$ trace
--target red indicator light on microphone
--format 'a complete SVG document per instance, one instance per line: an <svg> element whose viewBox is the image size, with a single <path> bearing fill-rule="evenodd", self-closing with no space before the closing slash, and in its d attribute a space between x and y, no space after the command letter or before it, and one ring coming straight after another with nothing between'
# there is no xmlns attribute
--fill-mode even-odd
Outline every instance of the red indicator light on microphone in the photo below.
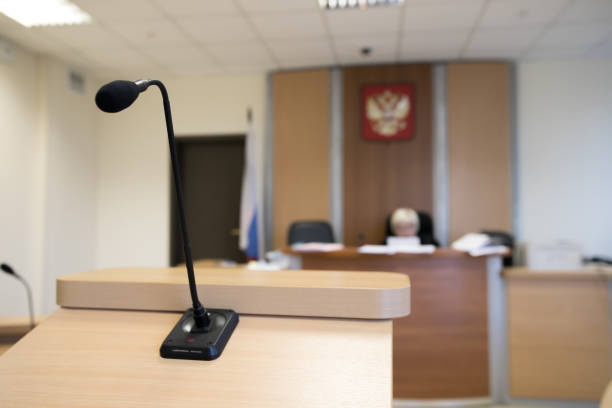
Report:
<svg viewBox="0 0 612 408"><path fill-rule="evenodd" d="M189 338L188 340L189 342L193 342L195 340L193 338Z"/></svg>

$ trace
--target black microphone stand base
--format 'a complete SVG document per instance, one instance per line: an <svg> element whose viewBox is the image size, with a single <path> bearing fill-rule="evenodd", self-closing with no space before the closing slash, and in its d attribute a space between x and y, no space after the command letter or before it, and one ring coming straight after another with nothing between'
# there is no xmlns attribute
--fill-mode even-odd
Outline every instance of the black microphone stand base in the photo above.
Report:
<svg viewBox="0 0 612 408"><path fill-rule="evenodd" d="M193 317L193 309L189 309L182 316L160 347L160 353L161 357L166 358L196 360L213 360L219 357L223 351L233 332L238 323L239 319L238 314L232 310L218 309L206 309L209 315L210 323L207 327L200 328L196 327Z"/></svg>

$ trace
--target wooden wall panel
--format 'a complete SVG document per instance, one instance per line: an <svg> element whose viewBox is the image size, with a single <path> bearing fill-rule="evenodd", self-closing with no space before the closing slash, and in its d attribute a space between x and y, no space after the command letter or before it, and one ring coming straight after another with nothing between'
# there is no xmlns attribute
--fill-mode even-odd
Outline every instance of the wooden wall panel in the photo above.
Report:
<svg viewBox="0 0 612 408"><path fill-rule="evenodd" d="M278 248L286 245L287 229L293 221L303 219L329 219L329 111L330 75L328 70L312 70L276 73L273 77L273 103L274 109L273 134L273 227L274 247Z"/></svg>
<svg viewBox="0 0 612 408"><path fill-rule="evenodd" d="M612 377L612 359L609 312L608 283L605 278L583 277L552 279L534 279L508 278L509 361L511 396L517 398L569 399L599 401Z"/></svg>
<svg viewBox="0 0 612 408"><path fill-rule="evenodd" d="M359 245L365 243L379 243L384 240L385 222L387 216L397 207L407 206L432 212L432 99L431 66L427 64L406 65L373 66L348 68L343 71L344 179L344 240L346 245ZM402 83L410 82L414 84L416 92L415 105L415 134L412 140L385 142L363 140L361 133L360 87L367 84Z"/></svg>
<svg viewBox="0 0 612 408"><path fill-rule="evenodd" d="M468 232L479 231L484 228L512 231L510 111L510 69L508 63L449 63L447 67L447 114L449 173L450 240L454 240Z"/></svg>

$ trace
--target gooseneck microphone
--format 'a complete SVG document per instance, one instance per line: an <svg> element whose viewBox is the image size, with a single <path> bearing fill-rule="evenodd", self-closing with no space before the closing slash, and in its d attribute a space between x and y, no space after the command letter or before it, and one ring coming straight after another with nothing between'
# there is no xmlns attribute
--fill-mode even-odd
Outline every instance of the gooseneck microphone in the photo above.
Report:
<svg viewBox="0 0 612 408"><path fill-rule="evenodd" d="M192 303L192 309L187 310L163 343L160 349L161 357L172 358L211 360L217 358L222 352L234 329L238 323L238 316L233 310L217 309L205 309L198 297L193 264L185 214L172 119L168 93L162 82L158 80L140 80L134 81L116 80L102 86L95 96L96 105L103 111L109 113L115 113L127 108L137 99L140 93L145 91L152 85L159 87L162 97L172 166L176 197L190 292Z"/></svg>
<svg viewBox="0 0 612 408"><path fill-rule="evenodd" d="M159 80L142 80L134 81L116 80L105 85L98 91L95 98L96 104L102 111L109 113L117 113L127 108L136 100L140 93L146 90L149 86L154 85L158 86L162 94L169 144L179 216L183 242L183 246L188 275L189 285L193 306L193 317L198 328L202 328L209 324L209 318L205 309L199 301L195 281L191 251L186 222L178 162L176 154L175 141L169 100L166 88Z"/></svg>
<svg viewBox="0 0 612 408"><path fill-rule="evenodd" d="M5 263L0 264L0 269L6 273L12 276L21 282L25 286L27 294L30 318L30 325L32 329L35 327L34 311L33 304L31 289L29 285L25 279L15 272L13 268Z"/></svg>

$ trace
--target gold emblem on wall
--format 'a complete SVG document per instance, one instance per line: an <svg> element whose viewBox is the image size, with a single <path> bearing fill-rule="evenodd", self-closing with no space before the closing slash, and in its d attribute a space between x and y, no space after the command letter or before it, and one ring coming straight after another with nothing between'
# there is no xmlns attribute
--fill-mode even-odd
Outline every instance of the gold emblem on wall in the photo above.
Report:
<svg viewBox="0 0 612 408"><path fill-rule="evenodd" d="M405 129L406 125L405 119L410 111L410 102L408 96L405 95L395 94L387 89L384 93L370 96L367 101L367 117L372 123L373 130L384 136L392 136L396 134L401 130Z"/></svg>

